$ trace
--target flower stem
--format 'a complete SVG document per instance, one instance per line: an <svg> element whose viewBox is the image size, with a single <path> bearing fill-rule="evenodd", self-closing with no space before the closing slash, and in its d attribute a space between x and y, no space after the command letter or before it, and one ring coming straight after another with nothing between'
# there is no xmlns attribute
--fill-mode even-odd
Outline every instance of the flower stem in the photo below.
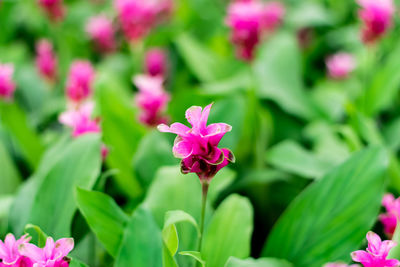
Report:
<svg viewBox="0 0 400 267"><path fill-rule="evenodd" d="M209 185L209 182L205 179L201 181L202 187L202 205L201 212L200 231L200 235L198 249L199 253L201 250L202 243L204 228L204 223L205 217L206 203Z"/></svg>

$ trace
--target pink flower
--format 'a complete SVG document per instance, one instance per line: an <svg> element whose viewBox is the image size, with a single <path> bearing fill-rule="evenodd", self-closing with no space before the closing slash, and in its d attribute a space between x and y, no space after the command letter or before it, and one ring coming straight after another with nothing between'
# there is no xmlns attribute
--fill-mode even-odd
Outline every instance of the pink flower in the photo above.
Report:
<svg viewBox="0 0 400 267"><path fill-rule="evenodd" d="M392 194L386 194L383 199L382 201L382 205L386 208L387 213L379 215L379 219L384 227L384 231L387 236L391 238L393 235L395 231L400 213L400 198L396 199L394 197Z"/></svg>
<svg viewBox="0 0 400 267"><path fill-rule="evenodd" d="M112 52L115 48L115 44L114 31L112 21L103 15L99 15L94 17L90 18L86 26L86 30L90 37L94 42L96 46L100 51L105 52Z"/></svg>
<svg viewBox="0 0 400 267"><path fill-rule="evenodd" d="M387 240L382 242L380 237L375 233L371 231L367 233L368 247L365 251L356 251L351 254L353 261L362 263L364 267L395 267L400 266L400 262L396 259L387 259L388 254L391 249L397 245L395 241Z"/></svg>
<svg viewBox="0 0 400 267"><path fill-rule="evenodd" d="M186 111L186 118L193 128L190 128L180 123L174 123L169 127L164 124L158 126L159 131L177 134L174 144L173 149L174 156L181 159L181 169L182 173L196 173L201 180L209 180L213 178L218 171L230 163L235 161L233 153L228 149L224 148L220 149L218 145L220 141L226 133L231 131L232 127L224 123L216 123L207 126L207 122L212 103L203 109L198 106L193 106Z"/></svg>
<svg viewBox="0 0 400 267"><path fill-rule="evenodd" d="M169 13L172 8L172 0L145 0L147 1L139 0L115 0L115 7L117 11L124 33L129 42L141 40L143 38L148 35L151 30L156 26L165 15Z"/></svg>
<svg viewBox="0 0 400 267"><path fill-rule="evenodd" d="M110 151L109 151L108 147L104 144L102 144L101 149L101 156L103 161L105 161L105 160L107 157Z"/></svg>
<svg viewBox="0 0 400 267"><path fill-rule="evenodd" d="M351 54L342 52L329 56L326 60L326 64L328 71L330 77L334 79L343 79L347 78L350 73L354 70L356 66L356 62L354 58Z"/></svg>
<svg viewBox="0 0 400 267"><path fill-rule="evenodd" d="M165 51L161 49L150 49L146 54L145 61L145 65L147 73L152 76L160 76L165 77L167 69L167 57Z"/></svg>
<svg viewBox="0 0 400 267"><path fill-rule="evenodd" d="M37 54L36 59L36 66L41 76L48 81L53 82L55 81L57 73L57 60L55 54L54 56L53 48L52 44L47 40L43 39L38 42L36 46L36 50Z"/></svg>
<svg viewBox="0 0 400 267"><path fill-rule="evenodd" d="M133 81L136 86L139 90L139 92L136 96L135 100L137 105L141 110L140 121L149 126L154 126L167 121L167 118L162 114L165 110L170 99L170 95L164 90L163 85L163 78L159 76L139 75L135 76Z"/></svg>
<svg viewBox="0 0 400 267"><path fill-rule="evenodd" d="M61 114L59 118L59 122L71 128L73 137L78 137L84 134L89 133L98 133L102 131L99 125L99 121L91 118L94 107L94 102L88 102L75 108L71 108L67 111Z"/></svg>
<svg viewBox="0 0 400 267"><path fill-rule="evenodd" d="M363 8L359 13L359 17L364 23L362 31L362 39L364 43L373 43L380 39L392 25L393 16L395 12L395 6L392 0L357 0L358 4Z"/></svg>
<svg viewBox="0 0 400 267"><path fill-rule="evenodd" d="M8 234L5 239L3 243L0 239L0 259L4 266L26 266L22 263L28 264L30 261L22 256L18 250L19 246L22 244L28 243L31 239L25 235L20 238L21 239L16 240L13 234Z"/></svg>
<svg viewBox="0 0 400 267"><path fill-rule="evenodd" d="M87 99L91 94L92 88L92 84L95 75L93 67L89 61L76 61L72 63L70 68L69 75L67 80L66 91L68 97L70 101L78 103L83 101Z"/></svg>
<svg viewBox="0 0 400 267"><path fill-rule="evenodd" d="M360 266L356 264L348 265L344 263L328 263L323 266L324 267L358 267Z"/></svg>
<svg viewBox="0 0 400 267"><path fill-rule="evenodd" d="M60 21L64 18L65 14L65 8L63 4L63 0L38 0L39 4L46 13L51 20L56 21Z"/></svg>
<svg viewBox="0 0 400 267"><path fill-rule="evenodd" d="M33 267L68 267L69 265L68 259L66 258L74 246L74 240L71 238L66 238L60 239L55 242L51 237L47 237L45 248L40 248L32 244L26 243L19 245L19 250L20 254L31 259L34 263Z"/></svg>
<svg viewBox="0 0 400 267"><path fill-rule="evenodd" d="M236 52L238 57L244 60L249 61L253 59L254 51L260 40L263 33L271 33L280 23L285 12L283 5L278 2L272 2L264 3L258 0L240 0L232 2L228 9L228 14L226 20L226 24L232 29L231 40L236 46Z"/></svg>
<svg viewBox="0 0 400 267"><path fill-rule="evenodd" d="M0 99L11 100L13 97L14 92L16 88L16 86L12 79L12 77L14 72L14 68L12 64L0 64Z"/></svg>

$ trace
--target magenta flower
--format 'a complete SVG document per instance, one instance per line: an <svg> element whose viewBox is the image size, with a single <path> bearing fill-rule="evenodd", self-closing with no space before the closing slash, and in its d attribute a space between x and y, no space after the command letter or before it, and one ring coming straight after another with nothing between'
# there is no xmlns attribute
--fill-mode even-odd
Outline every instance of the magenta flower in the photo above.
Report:
<svg viewBox="0 0 400 267"><path fill-rule="evenodd" d="M57 59L54 53L52 44L47 40L44 39L39 41L36 45L36 50L37 54L36 59L36 66L41 76L46 80L50 82L54 82L56 80L57 72Z"/></svg>
<svg viewBox="0 0 400 267"><path fill-rule="evenodd" d="M111 20L104 15L100 15L90 18L86 26L86 30L90 37L94 42L98 50L102 52L112 52L115 48L115 42L113 25Z"/></svg>
<svg viewBox="0 0 400 267"><path fill-rule="evenodd" d="M166 13L169 13L172 8L172 1L168 0L145 0L147 1L139 0L115 0L115 7L117 11L122 28L127 39L131 42L137 41L142 39L149 34L149 33L160 21L164 17Z"/></svg>
<svg viewBox="0 0 400 267"><path fill-rule="evenodd" d="M158 76L165 77L167 70L167 57L165 51L161 49L151 49L146 53L145 60L145 67L148 74L152 76Z"/></svg>
<svg viewBox="0 0 400 267"><path fill-rule="evenodd" d="M69 267L69 260L67 256L74 247L74 240L71 238L66 238L60 239L55 242L51 237L47 237L45 248L40 248L32 244L26 243L19 245L19 250L20 254L24 256L29 258L34 263L34 267Z"/></svg>
<svg viewBox="0 0 400 267"><path fill-rule="evenodd" d="M60 21L64 18L65 14L65 8L63 2L63 0L38 0L39 4L46 13L49 18L54 21Z"/></svg>
<svg viewBox="0 0 400 267"><path fill-rule="evenodd" d="M285 11L283 5L277 2L269 2L265 4L258 0L239 0L233 2L228 9L228 14L226 20L226 24L232 29L231 40L235 44L237 56L242 59L248 61L253 59L255 49L259 42L263 33L270 33L275 30L275 29L281 21Z"/></svg>
<svg viewBox="0 0 400 267"><path fill-rule="evenodd" d="M392 25L393 16L395 12L395 6L392 0L357 0L358 3L363 9L359 12L359 16L363 23L362 33L361 34L363 42L367 44L376 42L378 40L383 36Z"/></svg>
<svg viewBox="0 0 400 267"><path fill-rule="evenodd" d="M384 231L387 236L391 238L393 235L395 231L400 213L400 198L396 199L394 197L392 194L386 194L382 200L382 204L385 208L387 212L386 213L379 216L379 220L380 220L384 227Z"/></svg>
<svg viewBox="0 0 400 267"><path fill-rule="evenodd" d="M170 95L164 90L163 85L163 78L159 76L154 77L147 75L136 75L133 81L136 86L139 90L139 92L136 96L135 100L138 107L140 108L141 112L139 119L141 122L149 126L155 126L161 123L165 123L168 119L162 114L166 109L167 105L170 100Z"/></svg>
<svg viewBox="0 0 400 267"><path fill-rule="evenodd" d="M212 103L203 109L198 106L193 106L186 111L186 118L193 128L190 128L180 123L174 123L169 127L164 124L158 126L159 131L177 134L174 144L173 151L175 157L182 159L181 164L181 169L182 173L196 173L202 181L212 179L218 171L230 163L235 161L233 153L228 149L224 148L220 149L218 145L220 141L226 133L231 131L232 127L224 123L217 123L206 126Z"/></svg>
<svg viewBox="0 0 400 267"><path fill-rule="evenodd" d="M0 64L0 99L8 100L12 100L16 86L12 79L12 78L14 71L14 66L11 64Z"/></svg>
<svg viewBox="0 0 400 267"><path fill-rule="evenodd" d="M88 102L75 108L74 107L63 113L59 117L59 122L71 128L73 137L78 137L87 133L97 133L101 132L101 128L100 128L98 119L92 119L92 114L94 107L94 102Z"/></svg>
<svg viewBox="0 0 400 267"><path fill-rule="evenodd" d="M95 73L93 67L89 61L76 61L72 63L70 68L69 75L67 81L66 89L66 93L70 101L77 103L81 102L87 99L91 95L92 89L92 83L94 79Z"/></svg>
<svg viewBox="0 0 400 267"><path fill-rule="evenodd" d="M343 79L347 78L350 73L354 70L356 66L356 62L352 54L346 53L341 52L330 56L326 59L326 64L328 71L330 77L334 79Z"/></svg>
<svg viewBox="0 0 400 267"><path fill-rule="evenodd" d="M27 264L31 262L27 259L21 255L18 249L21 244L29 243L30 239L27 235L22 236L20 239L16 240L13 234L8 234L5 239L3 243L0 239L0 259L4 266L26 266L23 264Z"/></svg>
<svg viewBox="0 0 400 267"><path fill-rule="evenodd" d="M367 233L368 247L365 251L356 251L351 254L353 261L361 263L364 267L395 267L400 266L400 262L396 259L387 259L388 254L391 249L397 245L395 241L387 240L382 242L380 237L375 233L371 231Z"/></svg>

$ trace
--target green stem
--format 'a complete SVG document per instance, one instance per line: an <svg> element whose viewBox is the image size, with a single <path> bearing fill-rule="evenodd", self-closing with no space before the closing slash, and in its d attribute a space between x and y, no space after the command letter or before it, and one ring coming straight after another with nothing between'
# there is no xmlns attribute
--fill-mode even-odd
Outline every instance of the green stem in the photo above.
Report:
<svg viewBox="0 0 400 267"><path fill-rule="evenodd" d="M209 182L205 179L201 181L202 187L202 207L201 212L200 231L200 235L198 249L199 253L201 250L202 242L204 229L205 213L206 209L207 197L209 185Z"/></svg>

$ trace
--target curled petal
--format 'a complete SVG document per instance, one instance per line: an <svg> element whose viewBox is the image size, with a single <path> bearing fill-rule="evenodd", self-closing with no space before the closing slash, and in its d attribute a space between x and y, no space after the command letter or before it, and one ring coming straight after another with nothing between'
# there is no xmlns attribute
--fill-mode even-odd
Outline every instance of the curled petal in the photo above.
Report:
<svg viewBox="0 0 400 267"><path fill-rule="evenodd" d="M34 245L29 243L25 243L20 245L19 244L18 250L22 256L28 257L29 258L33 261L36 262L40 262L44 260L45 260L44 256L41 249Z"/></svg>
<svg viewBox="0 0 400 267"><path fill-rule="evenodd" d="M168 132L176 134L180 136L186 136L190 130L190 128L180 123L173 123L169 128L167 125L163 124L158 125L158 127L157 127L160 132Z"/></svg>
<svg viewBox="0 0 400 267"><path fill-rule="evenodd" d="M192 106L187 110L185 115L187 120L192 126L194 128L198 129L199 127L202 116L202 108L199 106Z"/></svg>
<svg viewBox="0 0 400 267"><path fill-rule="evenodd" d="M65 257L71 252L74 247L74 240L71 238L62 238L64 239L59 239L55 244L55 249L56 259Z"/></svg>
<svg viewBox="0 0 400 267"><path fill-rule="evenodd" d="M176 158L186 158L190 156L193 152L193 146L191 142L184 141L178 136L175 141L175 143L173 149L173 153Z"/></svg>
<svg viewBox="0 0 400 267"><path fill-rule="evenodd" d="M352 253L351 252L351 256L353 260L353 261L363 263L370 263L371 261L371 255L364 251L358 250L360 251L356 251Z"/></svg>
<svg viewBox="0 0 400 267"><path fill-rule="evenodd" d="M370 230L367 234L368 245L368 249L370 253L375 254L379 254L380 247L382 242L380 236L375 233L371 231Z"/></svg>

